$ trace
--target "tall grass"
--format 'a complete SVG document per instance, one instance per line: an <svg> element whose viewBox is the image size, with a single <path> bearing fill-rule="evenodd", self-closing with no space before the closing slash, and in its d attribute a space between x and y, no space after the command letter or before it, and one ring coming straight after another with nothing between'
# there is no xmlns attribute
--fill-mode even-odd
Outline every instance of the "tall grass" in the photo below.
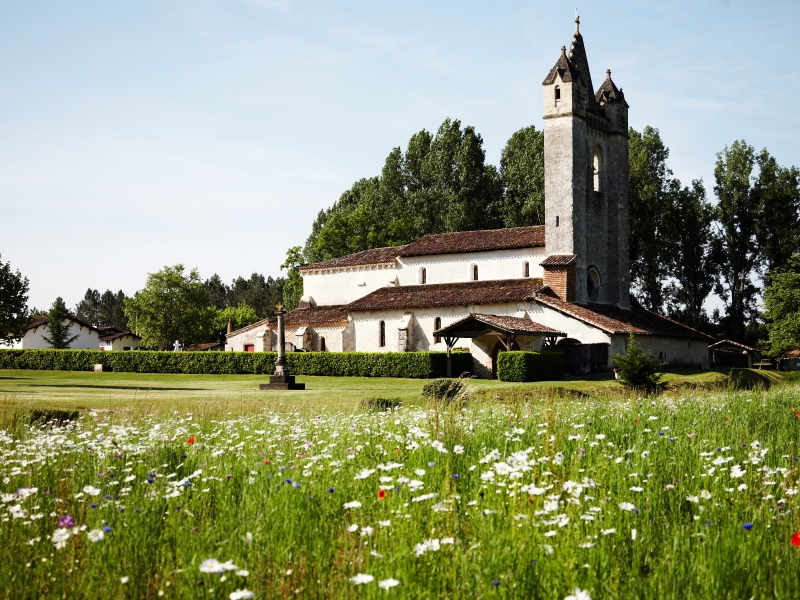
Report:
<svg viewBox="0 0 800 600"><path fill-rule="evenodd" d="M227 598L238 589L252 590L257 598L446 597L564 598L577 588L596 598L794 598L800 596L800 549L789 542L800 526L797 488L800 427L798 391L787 385L768 391L697 393L655 399L628 397L565 398L553 393L540 400L517 397L459 405L406 406L392 412L295 410L276 403L255 414L88 413L72 423L44 413L32 424L20 413L6 414L2 436L0 545L7 560L0 562L0 597ZM202 572L201 563L210 557L239 567L222 573ZM75 520L61 549L52 537L66 515ZM375 579L359 586L350 579L361 573ZM88 533L105 529L103 540L92 542ZM392 579L401 583L385 591L377 584Z"/></svg>

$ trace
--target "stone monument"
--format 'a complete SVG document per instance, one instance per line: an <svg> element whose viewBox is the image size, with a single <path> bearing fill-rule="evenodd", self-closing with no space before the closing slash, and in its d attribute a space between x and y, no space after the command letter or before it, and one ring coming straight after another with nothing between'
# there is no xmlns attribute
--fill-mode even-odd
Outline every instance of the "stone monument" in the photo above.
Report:
<svg viewBox="0 0 800 600"><path fill-rule="evenodd" d="M259 384L259 390L305 390L305 384L295 382L295 377L289 374L285 356L285 343L284 314L282 304L277 304L277 311L278 339L278 355L275 365L275 374L270 377L270 384Z"/></svg>

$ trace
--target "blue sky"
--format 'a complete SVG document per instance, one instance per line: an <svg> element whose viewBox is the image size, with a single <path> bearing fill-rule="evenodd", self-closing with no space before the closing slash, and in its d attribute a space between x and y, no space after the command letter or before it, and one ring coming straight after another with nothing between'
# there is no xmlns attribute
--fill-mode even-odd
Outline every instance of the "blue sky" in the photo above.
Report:
<svg viewBox="0 0 800 600"><path fill-rule="evenodd" d="M204 278L216 272L225 280L255 272L277 275L287 247L304 243L314 218L357 179L378 174L389 151L423 128L434 132L447 116L474 126L483 137L488 161L496 164L509 135L524 126L542 124L541 82L573 34L575 2L326 2L279 0L182 1L7 2L0 3L0 255L31 279L31 305L47 308L59 294L73 307L88 287L133 293L144 285L147 273L178 262L198 269ZM712 196L714 154L737 138L770 150L783 165L800 165L800 51L797 32L800 3L732 0L673 1L667 2L587 2L578 5L593 79L598 87L607 68L629 102L632 127L657 126L671 151L670 165L681 180L703 178Z"/></svg>

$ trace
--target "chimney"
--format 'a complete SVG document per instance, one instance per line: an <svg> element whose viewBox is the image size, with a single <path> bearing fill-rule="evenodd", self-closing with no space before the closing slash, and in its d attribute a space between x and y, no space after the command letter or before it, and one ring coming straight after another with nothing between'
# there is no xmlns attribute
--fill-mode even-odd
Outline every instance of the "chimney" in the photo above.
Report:
<svg viewBox="0 0 800 600"><path fill-rule="evenodd" d="M576 278L575 265L576 255L572 254L565 255L550 255L540 264L543 268L543 285L548 286L559 299L569 302L574 302L576 297Z"/></svg>
<svg viewBox="0 0 800 600"><path fill-rule="evenodd" d="M227 327L227 335L230 335L232 332L232 319L233 318L229 317Z"/></svg>

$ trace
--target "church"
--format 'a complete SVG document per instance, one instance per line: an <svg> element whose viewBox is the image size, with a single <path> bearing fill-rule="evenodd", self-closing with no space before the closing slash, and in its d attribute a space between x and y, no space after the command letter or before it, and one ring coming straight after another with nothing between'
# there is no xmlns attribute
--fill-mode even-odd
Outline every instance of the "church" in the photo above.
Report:
<svg viewBox="0 0 800 600"><path fill-rule="evenodd" d="M342 352L423 351L461 348L471 351L475 376L494 377L498 352L505 349L540 350L545 348L567 350L579 357L581 373L610 367L614 354L624 353L630 333L655 357L674 366L708 366L709 336L661 315L643 309L630 297L628 182L628 103L609 72L595 92L578 18L569 51L562 46L560 56L543 81L544 107L545 225L429 235L404 246L376 248L300 268L305 292L299 308L285 316L286 338L297 350ZM278 341L275 321L267 319L228 334L226 350L271 351Z"/></svg>

